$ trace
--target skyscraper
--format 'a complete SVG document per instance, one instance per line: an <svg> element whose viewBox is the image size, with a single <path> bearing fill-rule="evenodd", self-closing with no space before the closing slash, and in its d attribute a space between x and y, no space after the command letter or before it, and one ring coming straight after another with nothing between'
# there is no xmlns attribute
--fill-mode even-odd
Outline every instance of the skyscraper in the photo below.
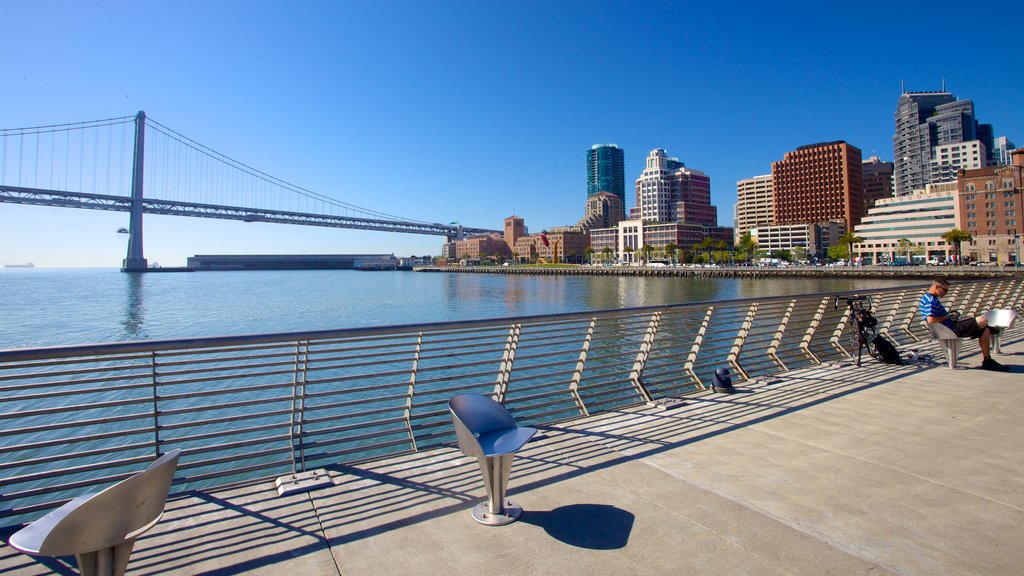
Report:
<svg viewBox="0 0 1024 576"><path fill-rule="evenodd" d="M654 149L647 156L645 168L635 185L637 205L640 209L640 219L650 222L677 222L710 226L717 226L717 208L710 203L710 178L702 171L688 168L676 158L669 158L665 149Z"/></svg>
<svg viewBox="0 0 1024 576"><path fill-rule="evenodd" d="M591 198L601 192L609 192L619 197L625 206L624 179L624 151L614 144L595 144L587 153L587 198Z"/></svg>
<svg viewBox="0 0 1024 576"><path fill-rule="evenodd" d="M803 224L842 221L848 231L859 222L864 212L864 197L861 150L842 141L835 141L798 147L796 151L785 153L783 161L772 162L772 172L775 218L777 224Z"/></svg>
<svg viewBox="0 0 1024 576"><path fill-rule="evenodd" d="M877 156L873 156L862 162L862 176L864 192L864 211L862 216L866 216L869 209L873 207L878 200L894 197L893 177L894 163L881 161Z"/></svg>
<svg viewBox="0 0 1024 576"><path fill-rule="evenodd" d="M752 229L773 224L774 220L774 205L773 196L772 177L770 174L737 181L737 199L735 223L736 242L745 233Z"/></svg>
<svg viewBox="0 0 1024 576"><path fill-rule="evenodd" d="M987 154L993 147L991 125L979 124L975 116L973 100L958 100L950 92L904 92L899 98L895 115L894 156L895 195L904 195L923 188L933 181L931 167L933 147L978 140Z"/></svg>

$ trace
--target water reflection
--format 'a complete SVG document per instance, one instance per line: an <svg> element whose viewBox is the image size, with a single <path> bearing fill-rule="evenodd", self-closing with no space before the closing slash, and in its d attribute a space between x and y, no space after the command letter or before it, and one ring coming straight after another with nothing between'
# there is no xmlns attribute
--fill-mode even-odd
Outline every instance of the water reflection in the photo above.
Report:
<svg viewBox="0 0 1024 576"><path fill-rule="evenodd" d="M145 319L144 290L145 274L135 273L122 274L126 281L124 314L121 323L123 334L125 340L135 340L148 338L144 329Z"/></svg>

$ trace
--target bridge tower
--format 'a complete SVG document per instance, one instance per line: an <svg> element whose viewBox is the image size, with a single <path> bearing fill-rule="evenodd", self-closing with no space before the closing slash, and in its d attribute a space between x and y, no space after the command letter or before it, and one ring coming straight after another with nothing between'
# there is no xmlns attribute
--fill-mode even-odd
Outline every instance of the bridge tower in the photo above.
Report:
<svg viewBox="0 0 1024 576"><path fill-rule="evenodd" d="M131 205L129 227L129 235L126 259L123 262L121 272L143 272L147 270L148 264L143 254L143 180L145 131L146 115L144 111L138 111L135 122L135 139L131 196Z"/></svg>

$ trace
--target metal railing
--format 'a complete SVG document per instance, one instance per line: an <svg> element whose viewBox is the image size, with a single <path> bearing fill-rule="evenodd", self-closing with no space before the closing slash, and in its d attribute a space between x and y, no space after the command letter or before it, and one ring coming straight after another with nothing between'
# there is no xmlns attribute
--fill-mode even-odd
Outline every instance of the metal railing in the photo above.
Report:
<svg viewBox="0 0 1024 576"><path fill-rule="evenodd" d="M705 389L714 370L727 365L740 381L848 357L852 326L845 307L835 303L845 292L635 308L515 318L312 332L119 343L0 351L0 516L6 524L137 471L159 454L178 447L184 451L175 481L175 491L210 487L430 448L454 440L446 401L462 391L490 394L510 408L521 423L542 424L583 417L603 411ZM869 290L880 331L899 345L928 337L916 314L921 286ZM1005 279L957 283L945 299L948 307L968 313L994 308L1016 307L1024 301L1024 280Z"/></svg>

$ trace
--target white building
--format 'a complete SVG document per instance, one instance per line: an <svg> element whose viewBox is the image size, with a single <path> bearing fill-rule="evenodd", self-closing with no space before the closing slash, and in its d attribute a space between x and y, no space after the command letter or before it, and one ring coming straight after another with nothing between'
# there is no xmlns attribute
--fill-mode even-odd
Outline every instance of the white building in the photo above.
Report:
<svg viewBox="0 0 1024 576"><path fill-rule="evenodd" d="M922 263L927 259L948 260L954 253L954 247L942 240L941 235L958 226L959 206L957 199L957 185L955 181L949 183L931 184L924 190L919 190L907 195L879 200L855 229L855 234L864 238L864 242L855 246L855 251L868 263L904 262L908 259L905 250L909 247L912 261ZM906 239L901 248L901 239Z"/></svg>
<svg viewBox="0 0 1024 576"><path fill-rule="evenodd" d="M776 225L768 225L750 229L751 239L757 243L757 250L770 254L774 252L783 250L794 253L797 248L802 248L806 250L808 256L827 257L828 248L836 244L844 229L840 222L824 222L823 223Z"/></svg>
<svg viewBox="0 0 1024 576"><path fill-rule="evenodd" d="M938 145L932 148L932 154L930 168L932 183L956 182L957 172L962 169L969 170L985 167L987 162L987 154L984 144L978 140L969 141L942 145Z"/></svg>
<svg viewBox="0 0 1024 576"><path fill-rule="evenodd" d="M774 221L774 210L772 176L768 174L737 181L737 201L735 217L735 242L739 242L741 236L752 229L772 225Z"/></svg>

